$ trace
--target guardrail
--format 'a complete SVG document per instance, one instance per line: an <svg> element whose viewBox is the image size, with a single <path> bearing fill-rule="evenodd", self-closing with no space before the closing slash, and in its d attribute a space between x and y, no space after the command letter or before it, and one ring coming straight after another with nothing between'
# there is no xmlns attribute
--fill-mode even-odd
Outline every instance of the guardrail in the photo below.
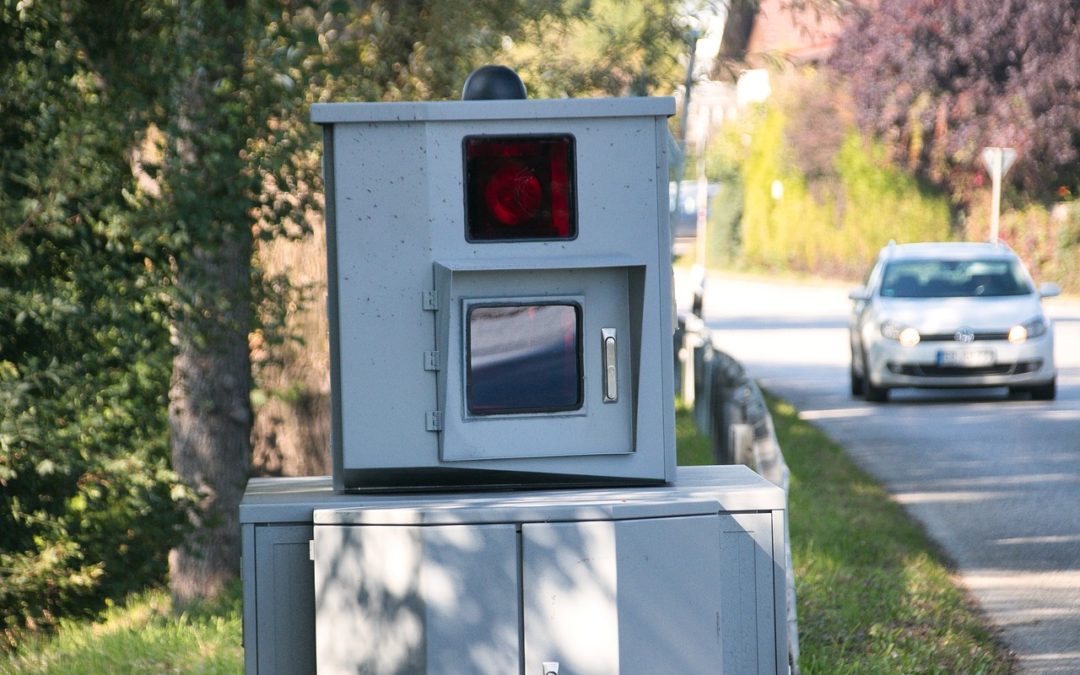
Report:
<svg viewBox="0 0 1080 675"><path fill-rule="evenodd" d="M759 388L736 359L714 347L710 331L700 316L690 313L680 315L675 335L676 370L676 391L681 391L684 402L693 409L693 417L699 432L711 439L714 463L746 465L788 493L790 473L777 438L772 419ZM797 674L799 649L795 588L788 521L785 517L785 533L786 600L788 631L788 651L790 672Z"/></svg>

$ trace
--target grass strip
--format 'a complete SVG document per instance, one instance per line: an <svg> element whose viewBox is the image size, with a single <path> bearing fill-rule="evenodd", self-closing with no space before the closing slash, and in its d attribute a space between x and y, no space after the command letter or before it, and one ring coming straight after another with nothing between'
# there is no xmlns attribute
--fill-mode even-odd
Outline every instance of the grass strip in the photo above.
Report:
<svg viewBox="0 0 1080 675"><path fill-rule="evenodd" d="M1013 659L952 576L942 554L918 524L874 480L855 466L838 446L815 427L799 419L793 406L765 393L777 436L790 470L789 521L795 570L801 656L800 665L803 674L888 673L1010 673ZM679 407L676 426L680 464L710 464L708 439L696 433L690 411Z"/></svg>
<svg viewBox="0 0 1080 675"><path fill-rule="evenodd" d="M100 675L104 673L176 673L235 674L243 671L243 653L241 645L241 589L237 583L220 600L192 607L179 614L172 611L171 600L167 590L155 589L133 594L122 604L108 609L99 621L62 621L56 635L31 637L11 653L0 657L0 673L43 673L73 675Z"/></svg>
<svg viewBox="0 0 1080 675"><path fill-rule="evenodd" d="M676 432L677 464L686 466L714 464L710 438L699 433L693 418L692 411L683 404L681 400L677 399L676 404Z"/></svg>

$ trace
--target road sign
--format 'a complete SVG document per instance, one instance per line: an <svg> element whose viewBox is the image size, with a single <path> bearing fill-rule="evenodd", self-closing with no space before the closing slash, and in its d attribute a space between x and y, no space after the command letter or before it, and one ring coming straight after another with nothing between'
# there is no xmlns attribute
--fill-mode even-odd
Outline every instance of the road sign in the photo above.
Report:
<svg viewBox="0 0 1080 675"><path fill-rule="evenodd" d="M987 147L983 149L982 157L983 161L989 173L993 176L995 172L1000 171L1000 177L1006 175L1016 159L1016 153L1015 149L1006 147Z"/></svg>

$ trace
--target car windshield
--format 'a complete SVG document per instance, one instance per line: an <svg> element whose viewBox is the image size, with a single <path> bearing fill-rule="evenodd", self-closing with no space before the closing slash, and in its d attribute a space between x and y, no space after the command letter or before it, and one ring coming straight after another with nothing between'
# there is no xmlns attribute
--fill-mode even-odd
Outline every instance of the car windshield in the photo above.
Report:
<svg viewBox="0 0 1080 675"><path fill-rule="evenodd" d="M993 297L1027 295L1033 291L1019 264L1012 260L908 260L889 262L885 269L880 293L882 297L895 298Z"/></svg>

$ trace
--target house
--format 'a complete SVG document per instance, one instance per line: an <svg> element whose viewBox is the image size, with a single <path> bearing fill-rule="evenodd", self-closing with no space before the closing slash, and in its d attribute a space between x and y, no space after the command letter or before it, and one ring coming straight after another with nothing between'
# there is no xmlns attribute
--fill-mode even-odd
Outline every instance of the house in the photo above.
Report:
<svg viewBox="0 0 1080 675"><path fill-rule="evenodd" d="M826 8L817 7L813 3L790 0L760 0L756 4L738 3L729 11L720 46L718 63L742 62L748 67L736 77L737 98L740 106L766 100L771 93L769 66L788 65L796 66L818 64L827 59L852 14L840 15Z"/></svg>

